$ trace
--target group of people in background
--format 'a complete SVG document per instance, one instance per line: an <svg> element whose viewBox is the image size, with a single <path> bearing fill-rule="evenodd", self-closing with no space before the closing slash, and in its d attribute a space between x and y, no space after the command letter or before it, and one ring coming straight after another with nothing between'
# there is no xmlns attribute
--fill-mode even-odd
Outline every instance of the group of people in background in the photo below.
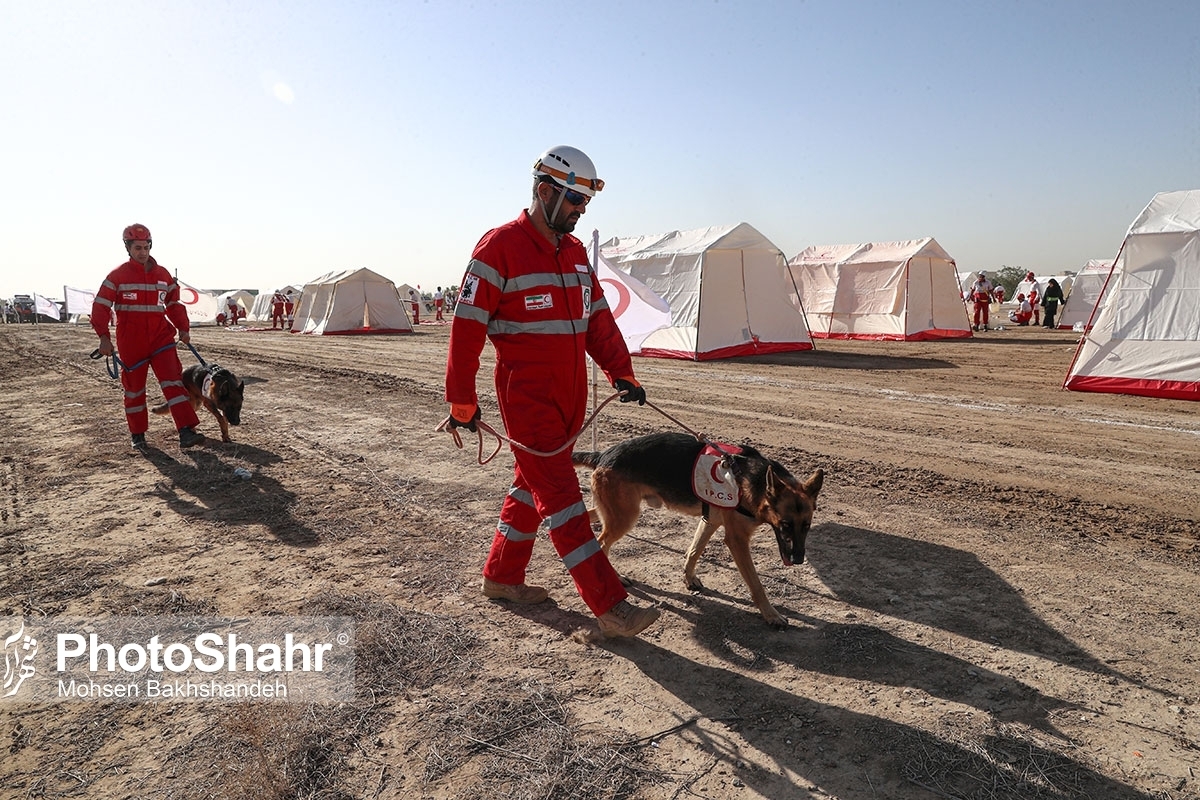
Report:
<svg viewBox="0 0 1200 800"><path fill-rule="evenodd" d="M1062 289L1056 278L1049 278L1044 289L1030 270L1019 285L1016 300L1019 306L1008 313L1009 321L1021 326L1038 325L1054 329L1059 305L1065 302ZM1003 286L993 285L986 272L980 271L966 294L966 300L973 306L972 331L990 331L990 304L1004 302L1005 290Z"/></svg>
<svg viewBox="0 0 1200 800"><path fill-rule="evenodd" d="M456 293L453 287L443 290L442 286L438 286L433 294L432 299L435 316L433 321L438 324L447 322L444 315L446 311L453 311L456 299ZM420 325L420 311L422 299L417 289L409 288L409 300L411 308L412 322L414 326Z"/></svg>
<svg viewBox="0 0 1200 800"><path fill-rule="evenodd" d="M1049 278L1044 289L1036 279L1033 272L1027 272L1021 286L1025 288L1025 292L1018 292L1017 297L1018 307L1009 312L1009 321L1021 326L1038 325L1052 329L1056 327L1056 318L1059 305L1065 302L1061 286L1055 278Z"/></svg>
<svg viewBox="0 0 1200 800"><path fill-rule="evenodd" d="M285 291L276 290L272 298L272 329L292 331L294 316L294 303L291 289Z"/></svg>

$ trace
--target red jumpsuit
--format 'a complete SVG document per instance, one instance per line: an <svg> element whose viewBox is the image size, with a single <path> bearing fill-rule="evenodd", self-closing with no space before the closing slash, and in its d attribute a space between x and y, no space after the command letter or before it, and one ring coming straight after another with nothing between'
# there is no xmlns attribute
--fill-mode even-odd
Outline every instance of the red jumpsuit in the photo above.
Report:
<svg viewBox="0 0 1200 800"><path fill-rule="evenodd" d="M285 302L286 303L285 297L281 292L277 292L273 295L272 302L272 329L284 327Z"/></svg>
<svg viewBox="0 0 1200 800"><path fill-rule="evenodd" d="M146 267L131 260L114 269L103 282L95 297L91 313L91 325L98 336L107 337L114 310L116 314L116 352L126 368L121 371L126 419L131 434L145 433L148 428L146 393L147 370L152 367L177 428L194 427L200 423L182 383L182 366L174 344L177 331L188 332L190 325L185 306L180 302L178 285L167 270L151 261Z"/></svg>
<svg viewBox="0 0 1200 800"><path fill-rule="evenodd" d="M581 429L587 412L588 379L584 352L592 356L611 381L633 375L630 357L580 240L565 234L557 248L539 233L525 211L518 219L485 234L476 247L463 280L452 323L446 377L446 400L453 404L477 404L475 381L485 337L491 340L496 352L495 382L502 419L510 439L545 453L559 448ZM569 448L553 457L539 457L514 448L514 482L506 497L483 574L488 580L511 585L522 584L540 524L548 519L550 540L568 569L584 602L600 617L628 595L592 533Z"/></svg>

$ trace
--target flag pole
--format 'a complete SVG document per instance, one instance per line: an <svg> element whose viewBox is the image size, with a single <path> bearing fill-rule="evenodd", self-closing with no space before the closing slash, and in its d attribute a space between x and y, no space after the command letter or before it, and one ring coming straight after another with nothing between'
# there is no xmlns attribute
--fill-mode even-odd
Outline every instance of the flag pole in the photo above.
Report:
<svg viewBox="0 0 1200 800"><path fill-rule="evenodd" d="M599 236L598 229L594 229L592 237L592 272L595 276L598 262L599 246ZM595 360L592 358L592 413L594 414L597 407L597 366ZM598 421L593 417L592 430L592 450L597 452L597 431Z"/></svg>

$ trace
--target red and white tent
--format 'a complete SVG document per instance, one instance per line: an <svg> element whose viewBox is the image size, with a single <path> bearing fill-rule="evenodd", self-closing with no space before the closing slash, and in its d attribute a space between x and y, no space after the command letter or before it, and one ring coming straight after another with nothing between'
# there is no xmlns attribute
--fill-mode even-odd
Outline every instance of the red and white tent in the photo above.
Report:
<svg viewBox="0 0 1200 800"><path fill-rule="evenodd" d="M1107 286L1092 318L1092 327L1081 340L1064 382L1065 389L1138 395L1200 401L1200 190L1161 193L1155 196L1130 227L1107 278Z"/></svg>
<svg viewBox="0 0 1200 800"><path fill-rule="evenodd" d="M931 237L915 240L809 247L789 261L814 338L886 340L924 340L972 337L971 325L966 313L954 259Z"/></svg>
<svg viewBox="0 0 1200 800"><path fill-rule="evenodd" d="M641 343L640 355L701 361L739 356L813 349L812 341L784 254L749 223L612 239L600 245L601 255L616 269L635 278L670 307L670 325L651 332Z"/></svg>

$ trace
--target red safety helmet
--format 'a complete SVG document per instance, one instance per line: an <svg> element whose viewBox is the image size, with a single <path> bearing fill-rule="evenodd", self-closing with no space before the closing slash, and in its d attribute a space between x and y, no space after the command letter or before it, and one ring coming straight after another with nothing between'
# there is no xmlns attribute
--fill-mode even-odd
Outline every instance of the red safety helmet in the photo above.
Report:
<svg viewBox="0 0 1200 800"><path fill-rule="evenodd" d="M151 233L147 227L141 224L136 223L126 227L123 232L122 238L125 243L137 240L152 241Z"/></svg>

